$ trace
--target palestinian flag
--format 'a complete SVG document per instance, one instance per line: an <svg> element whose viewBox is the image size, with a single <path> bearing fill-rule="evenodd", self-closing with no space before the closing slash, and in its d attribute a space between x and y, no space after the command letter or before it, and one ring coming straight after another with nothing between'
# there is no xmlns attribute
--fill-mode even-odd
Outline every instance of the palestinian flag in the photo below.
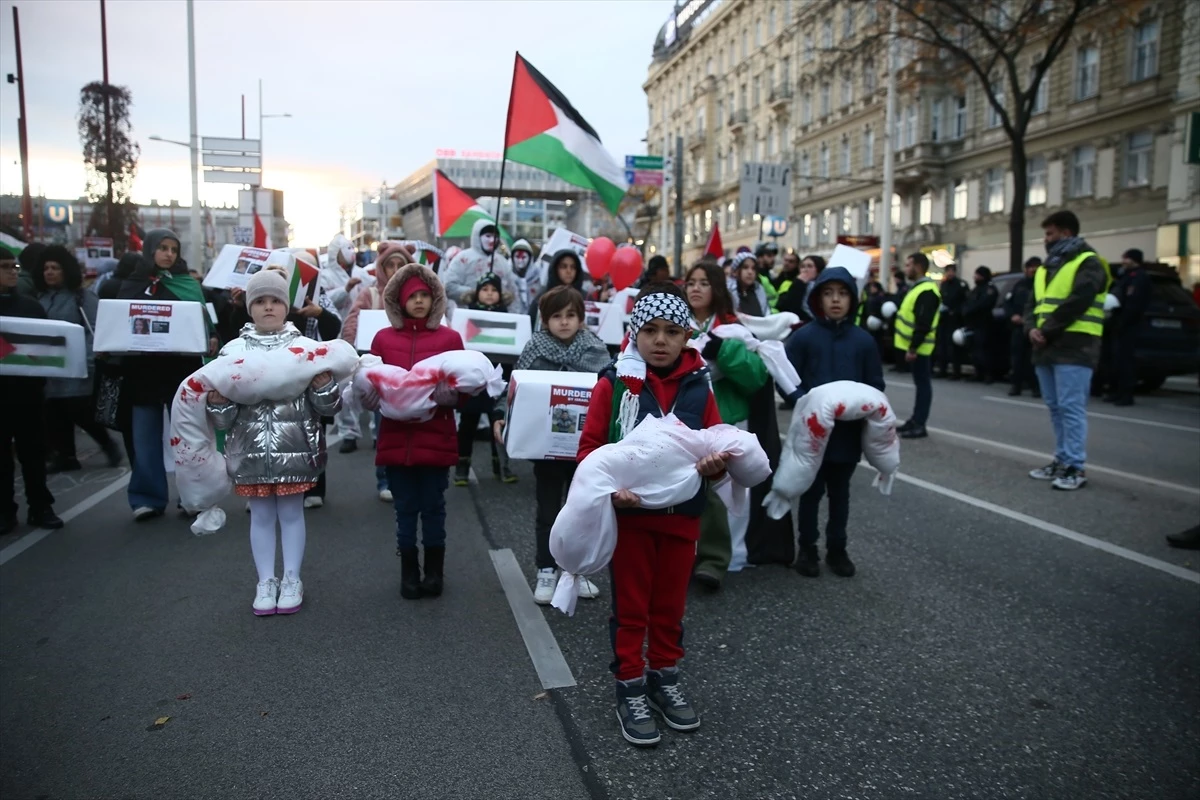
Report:
<svg viewBox="0 0 1200 800"><path fill-rule="evenodd" d="M443 238L469 238L475 222L481 218L495 223L494 218L469 195L448 178L439 168L434 170L434 226L436 235Z"/></svg>
<svg viewBox="0 0 1200 800"><path fill-rule="evenodd" d="M294 309L304 307L305 300L312 298L308 288L313 286L319 275L319 269L305 259L293 254L294 264L290 279L289 292ZM316 259L312 251L307 251Z"/></svg>
<svg viewBox="0 0 1200 800"><path fill-rule="evenodd" d="M27 246L25 242L19 240L5 233L0 232L0 250L4 250L11 254L14 259L18 259L23 249Z"/></svg>
<svg viewBox="0 0 1200 800"><path fill-rule="evenodd" d="M39 367L65 369L67 363L68 344L65 336L4 331L0 333L0 368L9 367Z"/></svg>
<svg viewBox="0 0 1200 800"><path fill-rule="evenodd" d="M517 343L517 322L467 319L464 339L466 345L501 345L515 347Z"/></svg>
<svg viewBox="0 0 1200 800"><path fill-rule="evenodd" d="M504 155L506 159L541 169L573 185L596 191L609 211L615 214L628 188L624 170L603 147L598 135L554 85L517 53L507 118Z"/></svg>

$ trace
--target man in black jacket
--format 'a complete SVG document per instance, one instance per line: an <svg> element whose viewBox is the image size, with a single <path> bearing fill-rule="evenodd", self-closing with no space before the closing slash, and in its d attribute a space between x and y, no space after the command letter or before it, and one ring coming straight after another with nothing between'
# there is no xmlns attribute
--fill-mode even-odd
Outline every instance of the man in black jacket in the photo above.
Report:
<svg viewBox="0 0 1200 800"><path fill-rule="evenodd" d="M971 355L975 373L974 380L983 382L990 385L995 381L991 370L990 335L993 322L993 312L998 302L998 292L991 284L991 270L985 266L979 266L974 275L975 285L969 294L963 306L963 323L971 331Z"/></svg>
<svg viewBox="0 0 1200 800"><path fill-rule="evenodd" d="M1027 383L1031 388L1032 396L1036 398L1042 396L1032 366L1032 346L1024 331L1024 310L1033 291L1034 276L1042 263L1041 257L1033 256L1024 262L1024 276L1014 286L1004 300L1004 312L1010 326L1011 387L1008 396L1019 396Z"/></svg>
<svg viewBox="0 0 1200 800"><path fill-rule="evenodd" d="M1151 289L1151 280L1144 264L1142 250L1130 249L1123 254L1121 272L1110 293L1116 296L1120 303L1105 326L1111 329L1112 344L1111 357L1106 374L1109 392L1103 399L1118 406L1130 406L1134 404L1133 396L1136 383L1136 367L1135 344L1139 327L1150 301Z"/></svg>
<svg viewBox="0 0 1200 800"><path fill-rule="evenodd" d="M942 378L950 377L948 368L953 364L953 380L961 380L962 366L962 349L953 342L953 333L962 323L962 308L969 290L967 283L958 277L956 265L950 264L944 268L944 273L940 288L942 300L941 311L937 332L937 342L935 354L938 376Z"/></svg>
<svg viewBox="0 0 1200 800"><path fill-rule="evenodd" d="M44 378L4 375L0 380L0 396L4 396L5 410L0 415L0 436L6 452L0 456L0 493L0 534L12 533L18 526L15 486L14 453L21 466L28 508L27 523L33 527L45 529L60 529L65 523L52 511L54 499L46 484L46 461L44 429L42 423ZM45 319L47 314L36 300L18 293L19 266L7 251L0 250L0 316ZM12 347L15 334L0 337L0 357L7 356Z"/></svg>

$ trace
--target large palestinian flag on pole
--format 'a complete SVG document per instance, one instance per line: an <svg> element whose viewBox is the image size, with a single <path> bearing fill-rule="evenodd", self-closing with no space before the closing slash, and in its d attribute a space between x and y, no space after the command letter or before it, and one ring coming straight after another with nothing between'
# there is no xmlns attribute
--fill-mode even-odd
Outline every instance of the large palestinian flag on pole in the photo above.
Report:
<svg viewBox="0 0 1200 800"><path fill-rule="evenodd" d="M452 181L439 169L434 169L434 225L436 235L443 238L465 238L470 236L475 222L481 218L495 223L494 217L490 214L469 195Z"/></svg>
<svg viewBox="0 0 1200 800"><path fill-rule="evenodd" d="M541 169L573 185L596 191L607 208L615 214L628 188L623 167L604 148L598 135L554 85L517 53L507 118L504 155L506 159Z"/></svg>

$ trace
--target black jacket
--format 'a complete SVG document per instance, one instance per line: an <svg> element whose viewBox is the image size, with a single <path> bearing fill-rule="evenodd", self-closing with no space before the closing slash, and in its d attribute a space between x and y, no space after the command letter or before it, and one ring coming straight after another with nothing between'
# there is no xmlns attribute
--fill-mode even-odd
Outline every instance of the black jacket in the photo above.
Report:
<svg viewBox="0 0 1200 800"><path fill-rule="evenodd" d="M1005 298L1003 307L1005 314L1005 319L1011 323L1011 318L1015 315L1023 315L1027 304L1033 290L1033 279L1028 277L1022 277L1014 286L1012 290Z"/></svg>
<svg viewBox="0 0 1200 800"><path fill-rule="evenodd" d="M969 287L963 279L955 278L951 279L943 279L940 285L942 303L948 310L946 314L956 317L961 314L969 292Z"/></svg>
<svg viewBox="0 0 1200 800"><path fill-rule="evenodd" d="M0 379L0 394L15 403L32 404L40 403L45 382L45 378L35 377L2 375ZM0 294L0 316L41 319L46 319L47 315L40 303L33 298L14 289ZM7 454L3 457L12 457Z"/></svg>
<svg viewBox="0 0 1200 800"><path fill-rule="evenodd" d="M986 329L991 326L993 317L992 313L998 302L998 292L989 280L982 283L977 283L968 296L962 308L962 315L964 323L973 329Z"/></svg>
<svg viewBox="0 0 1200 800"><path fill-rule="evenodd" d="M1110 292L1118 298L1121 304L1119 308L1113 311L1111 324L1114 331L1118 333L1135 328L1143 318L1150 301L1152 283L1148 272L1144 267L1124 268Z"/></svg>
<svg viewBox="0 0 1200 800"><path fill-rule="evenodd" d="M805 323L813 321L813 315L807 304L808 284L796 277L787 290L778 296L776 306L777 312L788 312L795 313Z"/></svg>

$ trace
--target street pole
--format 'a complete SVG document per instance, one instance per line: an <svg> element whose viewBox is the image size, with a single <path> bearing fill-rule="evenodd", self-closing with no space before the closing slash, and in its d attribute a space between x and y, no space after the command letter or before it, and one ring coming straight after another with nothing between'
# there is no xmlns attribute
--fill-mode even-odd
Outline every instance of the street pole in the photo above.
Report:
<svg viewBox="0 0 1200 800"><path fill-rule="evenodd" d="M22 182L22 230L26 243L31 242L33 237L33 209L30 188L28 161L28 148L23 68L18 9L14 6L12 10L14 29L16 65L16 81L18 85L18 94L19 112L18 127Z"/></svg>
<svg viewBox="0 0 1200 800"><path fill-rule="evenodd" d="M675 215L674 260L672 272L678 277L683 277L682 256L683 230L683 136L676 136L674 172L675 190L675 196L674 211Z"/></svg>
<svg viewBox="0 0 1200 800"><path fill-rule="evenodd" d="M263 185L263 169L264 165L263 152L263 124L264 120L263 105L262 78L258 79L258 101L259 121L258 132L259 136L260 174L260 189Z"/></svg>
<svg viewBox="0 0 1200 800"><path fill-rule="evenodd" d="M671 186L664 181L661 191L660 203L661 225L661 229L660 242L658 250L665 258L667 249L669 226L668 217L668 202ZM669 138L668 134L664 132L663 147L662 145L661 155L665 161L669 153Z"/></svg>
<svg viewBox="0 0 1200 800"><path fill-rule="evenodd" d="M204 273L201 244L203 235L201 230L199 188L199 144L197 114L196 68L194 26L194 0L187 0L187 21L190 133L189 143L192 196L190 216L189 255L189 268Z"/></svg>
<svg viewBox="0 0 1200 800"><path fill-rule="evenodd" d="M111 103L108 64L106 12L105 0L100 0L102 47L102 62L104 91L105 145L106 199L106 222L109 236L113 239L114 251L116 251L120 234L124 231L123 220L119 230L114 219L113 170Z"/></svg>
<svg viewBox="0 0 1200 800"><path fill-rule="evenodd" d="M880 281L889 291L893 290L891 271L892 225L892 200L894 193L894 127L895 123L897 78L896 74L898 27L897 9L893 5L891 12L887 50L887 67L888 71L885 119L882 214L882 224L880 240Z"/></svg>

